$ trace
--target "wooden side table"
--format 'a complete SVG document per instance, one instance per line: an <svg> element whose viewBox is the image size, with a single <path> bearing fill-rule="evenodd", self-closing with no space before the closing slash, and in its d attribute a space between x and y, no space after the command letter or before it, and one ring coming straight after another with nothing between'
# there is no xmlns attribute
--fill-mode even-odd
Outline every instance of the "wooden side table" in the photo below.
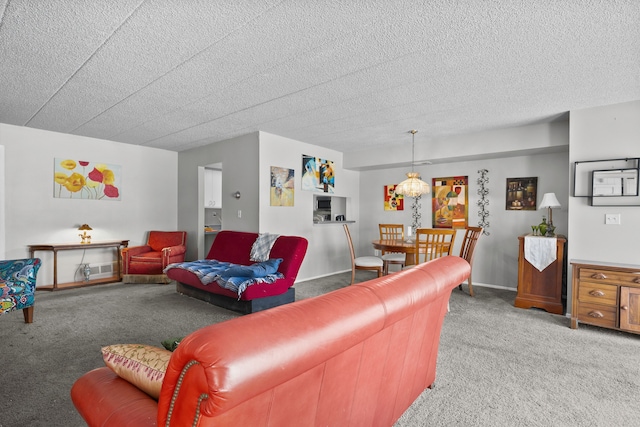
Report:
<svg viewBox="0 0 640 427"><path fill-rule="evenodd" d="M525 236L519 236L519 243L518 274L518 285L517 294L514 305L519 308L529 308L533 307L543 309L550 313L559 314L564 314L563 299L563 283L566 283L566 265L564 256L566 240L563 236L556 236L556 260L546 267L544 270L540 271L525 259Z"/></svg>
<svg viewBox="0 0 640 427"><path fill-rule="evenodd" d="M28 245L30 253L30 257L33 258L36 251L48 251L53 252L53 285L39 286L35 290L53 290L74 288L100 284L111 283L122 281L122 266L121 249L128 246L129 240L117 240L115 241L109 241L95 242L87 244L75 243L51 244L42 244ZM59 284L57 276L58 269L57 266L57 252L65 250L79 250L96 249L98 248L116 248L115 253L117 270L113 276L105 278L86 281L74 282Z"/></svg>

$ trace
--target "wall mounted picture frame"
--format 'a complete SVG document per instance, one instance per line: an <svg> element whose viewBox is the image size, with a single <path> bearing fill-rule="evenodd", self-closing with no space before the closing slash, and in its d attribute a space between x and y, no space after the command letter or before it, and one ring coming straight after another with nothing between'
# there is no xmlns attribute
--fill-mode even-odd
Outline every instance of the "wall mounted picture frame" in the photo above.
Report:
<svg viewBox="0 0 640 427"><path fill-rule="evenodd" d="M302 155L302 181L301 186L302 190L329 193L334 193L335 183L334 162L329 160L307 155Z"/></svg>
<svg viewBox="0 0 640 427"><path fill-rule="evenodd" d="M537 210L537 177L519 177L517 178L506 178L506 210L520 211L527 210Z"/></svg>
<svg viewBox="0 0 640 427"><path fill-rule="evenodd" d="M294 169L271 166L270 175L270 206L283 206L290 207L294 206Z"/></svg>
<svg viewBox="0 0 640 427"><path fill-rule="evenodd" d="M120 201L121 197L121 183L122 177L121 166L109 164L64 158L54 158L54 198Z"/></svg>
<svg viewBox="0 0 640 427"><path fill-rule="evenodd" d="M404 196L400 194L395 193L395 189L397 186L397 184L390 185L384 185L384 211L399 211L404 210Z"/></svg>
<svg viewBox="0 0 640 427"><path fill-rule="evenodd" d="M452 228L454 229L465 228L468 224L468 176L454 176L442 178L432 178L432 228Z"/></svg>

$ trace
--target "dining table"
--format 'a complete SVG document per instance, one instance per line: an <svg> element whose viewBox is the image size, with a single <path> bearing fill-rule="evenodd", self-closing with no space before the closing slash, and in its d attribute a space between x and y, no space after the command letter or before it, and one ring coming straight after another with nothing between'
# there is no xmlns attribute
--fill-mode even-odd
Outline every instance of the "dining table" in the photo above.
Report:
<svg viewBox="0 0 640 427"><path fill-rule="evenodd" d="M372 242L374 249L375 249L387 252L405 253L405 266L414 265L415 263L415 241L406 239L405 240L381 239L373 240Z"/></svg>

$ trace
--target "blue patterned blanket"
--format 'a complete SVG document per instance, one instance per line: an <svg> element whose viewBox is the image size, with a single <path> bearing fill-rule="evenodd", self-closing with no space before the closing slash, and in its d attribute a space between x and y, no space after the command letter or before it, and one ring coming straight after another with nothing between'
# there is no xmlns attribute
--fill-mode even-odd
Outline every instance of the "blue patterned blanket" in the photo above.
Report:
<svg viewBox="0 0 640 427"><path fill-rule="evenodd" d="M223 288L235 292L240 297L247 287L255 284L264 283L269 284L284 277L284 275L276 271L282 259L272 259L262 263L258 263L248 266L226 262L205 259L196 261L170 264L164 270L165 274L170 268L177 268L186 270L194 274L199 278L203 285L208 285L214 282Z"/></svg>

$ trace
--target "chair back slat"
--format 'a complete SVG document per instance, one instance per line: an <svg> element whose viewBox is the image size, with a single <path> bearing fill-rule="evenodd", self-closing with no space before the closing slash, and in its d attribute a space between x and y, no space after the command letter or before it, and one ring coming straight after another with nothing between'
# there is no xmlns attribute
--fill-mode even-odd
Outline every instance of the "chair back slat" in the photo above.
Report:
<svg viewBox="0 0 640 427"><path fill-rule="evenodd" d="M381 240L404 240L404 228L403 224L379 224L379 232ZM382 255L388 253L388 251L381 250Z"/></svg>
<svg viewBox="0 0 640 427"><path fill-rule="evenodd" d="M417 264L429 261L433 259L445 256L450 255L455 242L456 230L450 229L433 229L421 228L416 230L415 245L416 245L415 254Z"/></svg>
<svg viewBox="0 0 640 427"><path fill-rule="evenodd" d="M482 234L483 228L481 227L467 227L465 233L459 256L464 259L471 264L473 260L474 250L478 240Z"/></svg>

